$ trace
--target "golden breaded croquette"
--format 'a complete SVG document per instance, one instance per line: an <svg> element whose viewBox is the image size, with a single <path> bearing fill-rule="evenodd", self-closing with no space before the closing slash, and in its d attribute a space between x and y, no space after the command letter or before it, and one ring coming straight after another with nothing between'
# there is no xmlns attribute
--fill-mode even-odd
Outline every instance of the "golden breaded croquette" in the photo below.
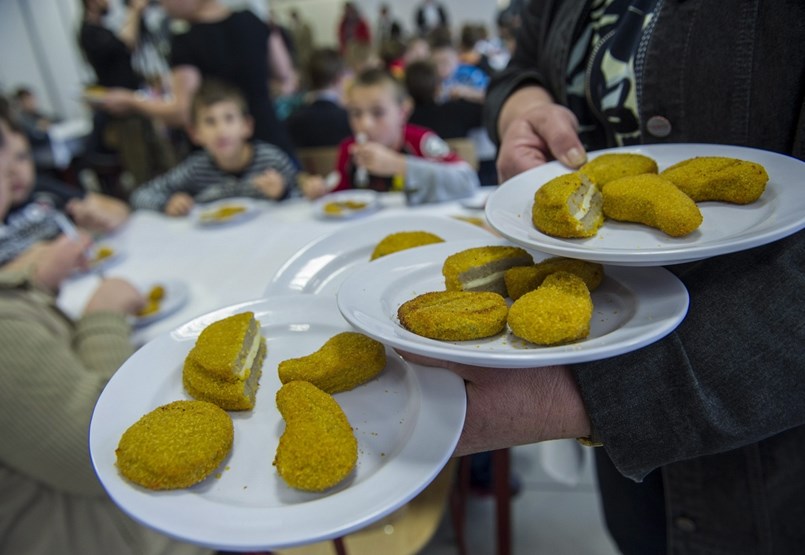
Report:
<svg viewBox="0 0 805 555"><path fill-rule="evenodd" d="M383 256L396 252L412 248L429 244L444 242L444 239L435 234L425 231L404 231L391 234L385 237L377 244L370 257L370 260L374 260Z"/></svg>
<svg viewBox="0 0 805 555"><path fill-rule="evenodd" d="M503 278L505 270L514 266L527 265L533 264L533 258L528 252L519 247L503 245L470 248L460 251L447 257L442 267L442 273L445 279L445 288L449 291L486 291L498 293L502 296L506 294Z"/></svg>
<svg viewBox="0 0 805 555"><path fill-rule="evenodd" d="M158 407L142 417L124 432L116 449L117 467L125 478L148 489L159 490L186 488L206 479L222 462L231 450L234 436L234 427L230 416L215 404L196 400L180 400Z"/></svg>
<svg viewBox="0 0 805 555"><path fill-rule="evenodd" d="M214 322L210 324L202 330L188 356L212 374L225 381L234 381L246 379L250 366L244 363L252 351L256 349L255 344L256 339L260 332L260 323L255 318L253 312L248 311L230 316Z"/></svg>
<svg viewBox="0 0 805 555"><path fill-rule="evenodd" d="M658 173L658 166L655 160L647 156L634 153L609 153L600 155L581 166L578 171L587 176L600 190L607 182L623 177L648 173Z"/></svg>
<svg viewBox="0 0 805 555"><path fill-rule="evenodd" d="M763 193L769 177L764 167L758 163L727 157L697 157L682 161L667 168L660 175L669 180L696 202L707 201L722 201L737 204L748 204L756 201Z"/></svg>
<svg viewBox="0 0 805 555"><path fill-rule="evenodd" d="M422 294L402 304L398 310L398 317L402 326L413 333L436 340L461 341L479 339L493 336L504 330L508 308L505 299L497 293L476 291L439 291Z"/></svg>
<svg viewBox="0 0 805 555"><path fill-rule="evenodd" d="M306 491L322 491L338 484L351 473L357 462L357 441L351 426L344 412L332 396L322 391L309 382L293 381L282 386L276 394L277 407L285 421L285 429L280 439L273 463L282 479L291 487Z"/></svg>
<svg viewBox="0 0 805 555"><path fill-rule="evenodd" d="M653 174L645 174L637 176L624 177L610 182L605 185L602 192L604 203L603 209L606 216L615 220L640 223L656 228L673 237L680 237L691 233L701 225L703 217L695 202L672 183L663 177Z"/></svg>
<svg viewBox="0 0 805 555"><path fill-rule="evenodd" d="M311 382L320 389L330 394L350 390L376 377L386 367L386 353L383 344L363 334L355 332L342 332L328 339L320 349L310 355L281 361L278 368L279 379L283 384L298 380Z"/></svg>
<svg viewBox="0 0 805 555"><path fill-rule="evenodd" d="M508 295L512 300L516 300L524 294L539 287L547 276L558 271L564 271L572 273L582 278L590 291L594 291L600 284L604 275L603 268L601 264L575 259L560 257L551 257L543 260L531 266L515 267L506 271L504 278L507 288Z"/></svg>
<svg viewBox="0 0 805 555"><path fill-rule="evenodd" d="M532 222L536 229L548 235L565 238L582 238L594 236L603 223L602 202L601 193L588 177L578 172L561 175L549 181L540 187L535 194L532 209Z"/></svg>
<svg viewBox="0 0 805 555"><path fill-rule="evenodd" d="M535 290L525 294L513 303L509 310L508 325L513 335L539 345L557 345L585 338L589 335L593 306L589 290L582 279L574 274L560 271L547 276L541 286Z"/></svg>

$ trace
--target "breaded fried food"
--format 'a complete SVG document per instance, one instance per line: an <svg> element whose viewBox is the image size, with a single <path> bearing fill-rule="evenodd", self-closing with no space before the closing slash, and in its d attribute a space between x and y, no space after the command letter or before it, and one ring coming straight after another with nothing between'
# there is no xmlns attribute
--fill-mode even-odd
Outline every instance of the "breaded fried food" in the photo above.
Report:
<svg viewBox="0 0 805 555"><path fill-rule="evenodd" d="M225 410L249 410L253 408L267 348L265 340L260 331L260 323L255 317L253 312L248 311L224 318L209 325L201 332L194 346L185 359L183 370L183 384L187 392L195 398L215 403Z"/></svg>
<svg viewBox="0 0 805 555"><path fill-rule="evenodd" d="M533 264L533 257L521 247L505 246L488 246L466 249L453 254L447 257L442 268L442 273L445 279L445 286L448 291L484 291L495 292L502 296L506 294L505 283L503 277L506 270L514 266L529 265Z"/></svg>
<svg viewBox="0 0 805 555"><path fill-rule="evenodd" d="M116 449L117 467L125 478L148 489L159 490L186 488L204 480L219 466L229 453L233 443L234 429L231 417L222 409L211 403L195 400L180 400L158 407L142 417L124 432Z"/></svg>
<svg viewBox="0 0 805 555"><path fill-rule="evenodd" d="M369 260L374 260L383 256L396 252L424 245L443 242L445 240L435 234L425 231L403 231L388 235L381 240L376 246L371 255Z"/></svg>
<svg viewBox="0 0 805 555"><path fill-rule="evenodd" d="M415 334L437 340L460 341L479 339L493 336L504 330L508 308L505 299L497 293L476 291L439 291L422 294L402 304L398 310L398 318L403 327Z"/></svg>
<svg viewBox="0 0 805 555"><path fill-rule="evenodd" d="M738 204L748 204L756 201L763 193L769 178L768 174L762 164L728 157L697 157L682 161L667 168L660 175L669 180L696 202L707 201L720 201Z"/></svg>
<svg viewBox="0 0 805 555"><path fill-rule="evenodd" d="M342 332L328 339L320 349L309 355L280 362L278 369L280 381L284 384L298 380L311 382L320 389L330 394L350 390L374 378L382 372L386 365L386 352L383 344L363 334L355 332Z"/></svg>
<svg viewBox="0 0 805 555"><path fill-rule="evenodd" d="M590 291L594 291L603 280L604 272L601 264L575 259L560 257L551 257L543 260L531 266L517 267L507 270L504 276L508 294L512 300L516 300L523 295L539 287L547 276L558 271L564 271L572 273L582 278Z"/></svg>
<svg viewBox="0 0 805 555"><path fill-rule="evenodd" d="M355 435L345 414L333 397L308 382L292 381L282 386L276 394L277 407L285 421L285 430L281 436L273 463L282 479L291 487L302 490L315 492L325 490L336 485L349 475L356 465L358 453Z"/></svg>
<svg viewBox="0 0 805 555"><path fill-rule="evenodd" d="M658 229L673 237L680 237L695 231L702 223L703 217L696 203L671 182L661 176L652 174L634 176L621 178L605 184L602 193L604 201L603 208L604 214L609 218L620 221L641 223Z"/></svg>
<svg viewBox="0 0 805 555"><path fill-rule="evenodd" d="M536 229L548 235L564 238L582 238L594 236L603 223L602 202L601 192L587 176L578 172L573 172L558 176L541 186L535 194L532 209L532 222Z"/></svg>
<svg viewBox="0 0 805 555"><path fill-rule="evenodd" d="M508 325L513 335L539 345L558 345L582 339L589 335L593 306L589 290L583 280L575 274L560 271L547 276L541 286L535 290L527 293L514 302L510 308L508 316Z"/></svg>
<svg viewBox="0 0 805 555"><path fill-rule="evenodd" d="M587 176L600 189L607 183L618 178L649 173L658 174L658 166L655 160L647 156L634 153L609 153L600 155L581 166L578 171Z"/></svg>

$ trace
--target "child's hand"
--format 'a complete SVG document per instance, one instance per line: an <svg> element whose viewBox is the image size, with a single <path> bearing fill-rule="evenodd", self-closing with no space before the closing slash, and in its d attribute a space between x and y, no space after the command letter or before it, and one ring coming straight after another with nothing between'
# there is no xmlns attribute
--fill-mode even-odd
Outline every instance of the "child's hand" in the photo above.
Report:
<svg viewBox="0 0 805 555"><path fill-rule="evenodd" d="M106 232L112 231L124 223L131 212L125 203L115 198L90 192L82 199L72 199L67 203L65 210L79 226L91 231Z"/></svg>
<svg viewBox="0 0 805 555"><path fill-rule="evenodd" d="M195 204L192 197L186 193L179 192L181 193L174 193L169 199L164 210L167 215L172 216L183 216L189 214Z"/></svg>
<svg viewBox="0 0 805 555"><path fill-rule="evenodd" d="M386 177L396 175L404 175L406 167L405 160L405 156L377 142L368 142L365 144L355 144L351 146L351 152L354 162L358 166L364 167L373 175Z"/></svg>
<svg viewBox="0 0 805 555"><path fill-rule="evenodd" d="M305 197L311 200L318 198L326 194L328 191L323 177L318 175L300 174L297 181L299 187Z"/></svg>
<svg viewBox="0 0 805 555"><path fill-rule="evenodd" d="M266 197L276 200L282 196L285 190L285 181L282 175L274 169L269 169L264 172L252 178L251 181L254 187Z"/></svg>
<svg viewBox="0 0 805 555"><path fill-rule="evenodd" d="M89 314L94 312L109 311L126 314L136 314L145 304L145 299L144 295L128 282L122 279L116 278L110 278L102 281L88 302L84 310L84 314Z"/></svg>

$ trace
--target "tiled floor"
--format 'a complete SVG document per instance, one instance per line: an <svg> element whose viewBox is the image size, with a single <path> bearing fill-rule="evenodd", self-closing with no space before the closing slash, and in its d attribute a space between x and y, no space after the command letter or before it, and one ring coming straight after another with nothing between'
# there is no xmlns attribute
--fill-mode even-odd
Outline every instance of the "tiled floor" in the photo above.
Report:
<svg viewBox="0 0 805 555"><path fill-rule="evenodd" d="M618 551L605 530L599 503L591 453L584 449L577 484L573 485L559 482L547 474L540 459L557 446L531 445L512 449L512 469L521 480L522 489L515 498L512 510L512 527L513 555L617 555ZM467 544L470 555L495 555L495 508L493 498L471 497L467 512ZM420 555L453 555L457 553L448 512L439 530Z"/></svg>

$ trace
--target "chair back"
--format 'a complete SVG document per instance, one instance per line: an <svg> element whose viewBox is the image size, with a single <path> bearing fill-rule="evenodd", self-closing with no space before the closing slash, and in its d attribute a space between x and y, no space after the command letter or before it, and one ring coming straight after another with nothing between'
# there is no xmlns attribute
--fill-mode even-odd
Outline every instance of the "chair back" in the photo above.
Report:
<svg viewBox="0 0 805 555"><path fill-rule="evenodd" d="M480 165L476 151L475 145L471 139L467 138L452 138L445 140L452 150L456 152L459 156L473 167L477 171Z"/></svg>
<svg viewBox="0 0 805 555"><path fill-rule="evenodd" d="M297 149L296 153L298 157L303 171L313 175L318 175L325 176L336 169L339 147L335 146L331 147L325 147L305 148Z"/></svg>

